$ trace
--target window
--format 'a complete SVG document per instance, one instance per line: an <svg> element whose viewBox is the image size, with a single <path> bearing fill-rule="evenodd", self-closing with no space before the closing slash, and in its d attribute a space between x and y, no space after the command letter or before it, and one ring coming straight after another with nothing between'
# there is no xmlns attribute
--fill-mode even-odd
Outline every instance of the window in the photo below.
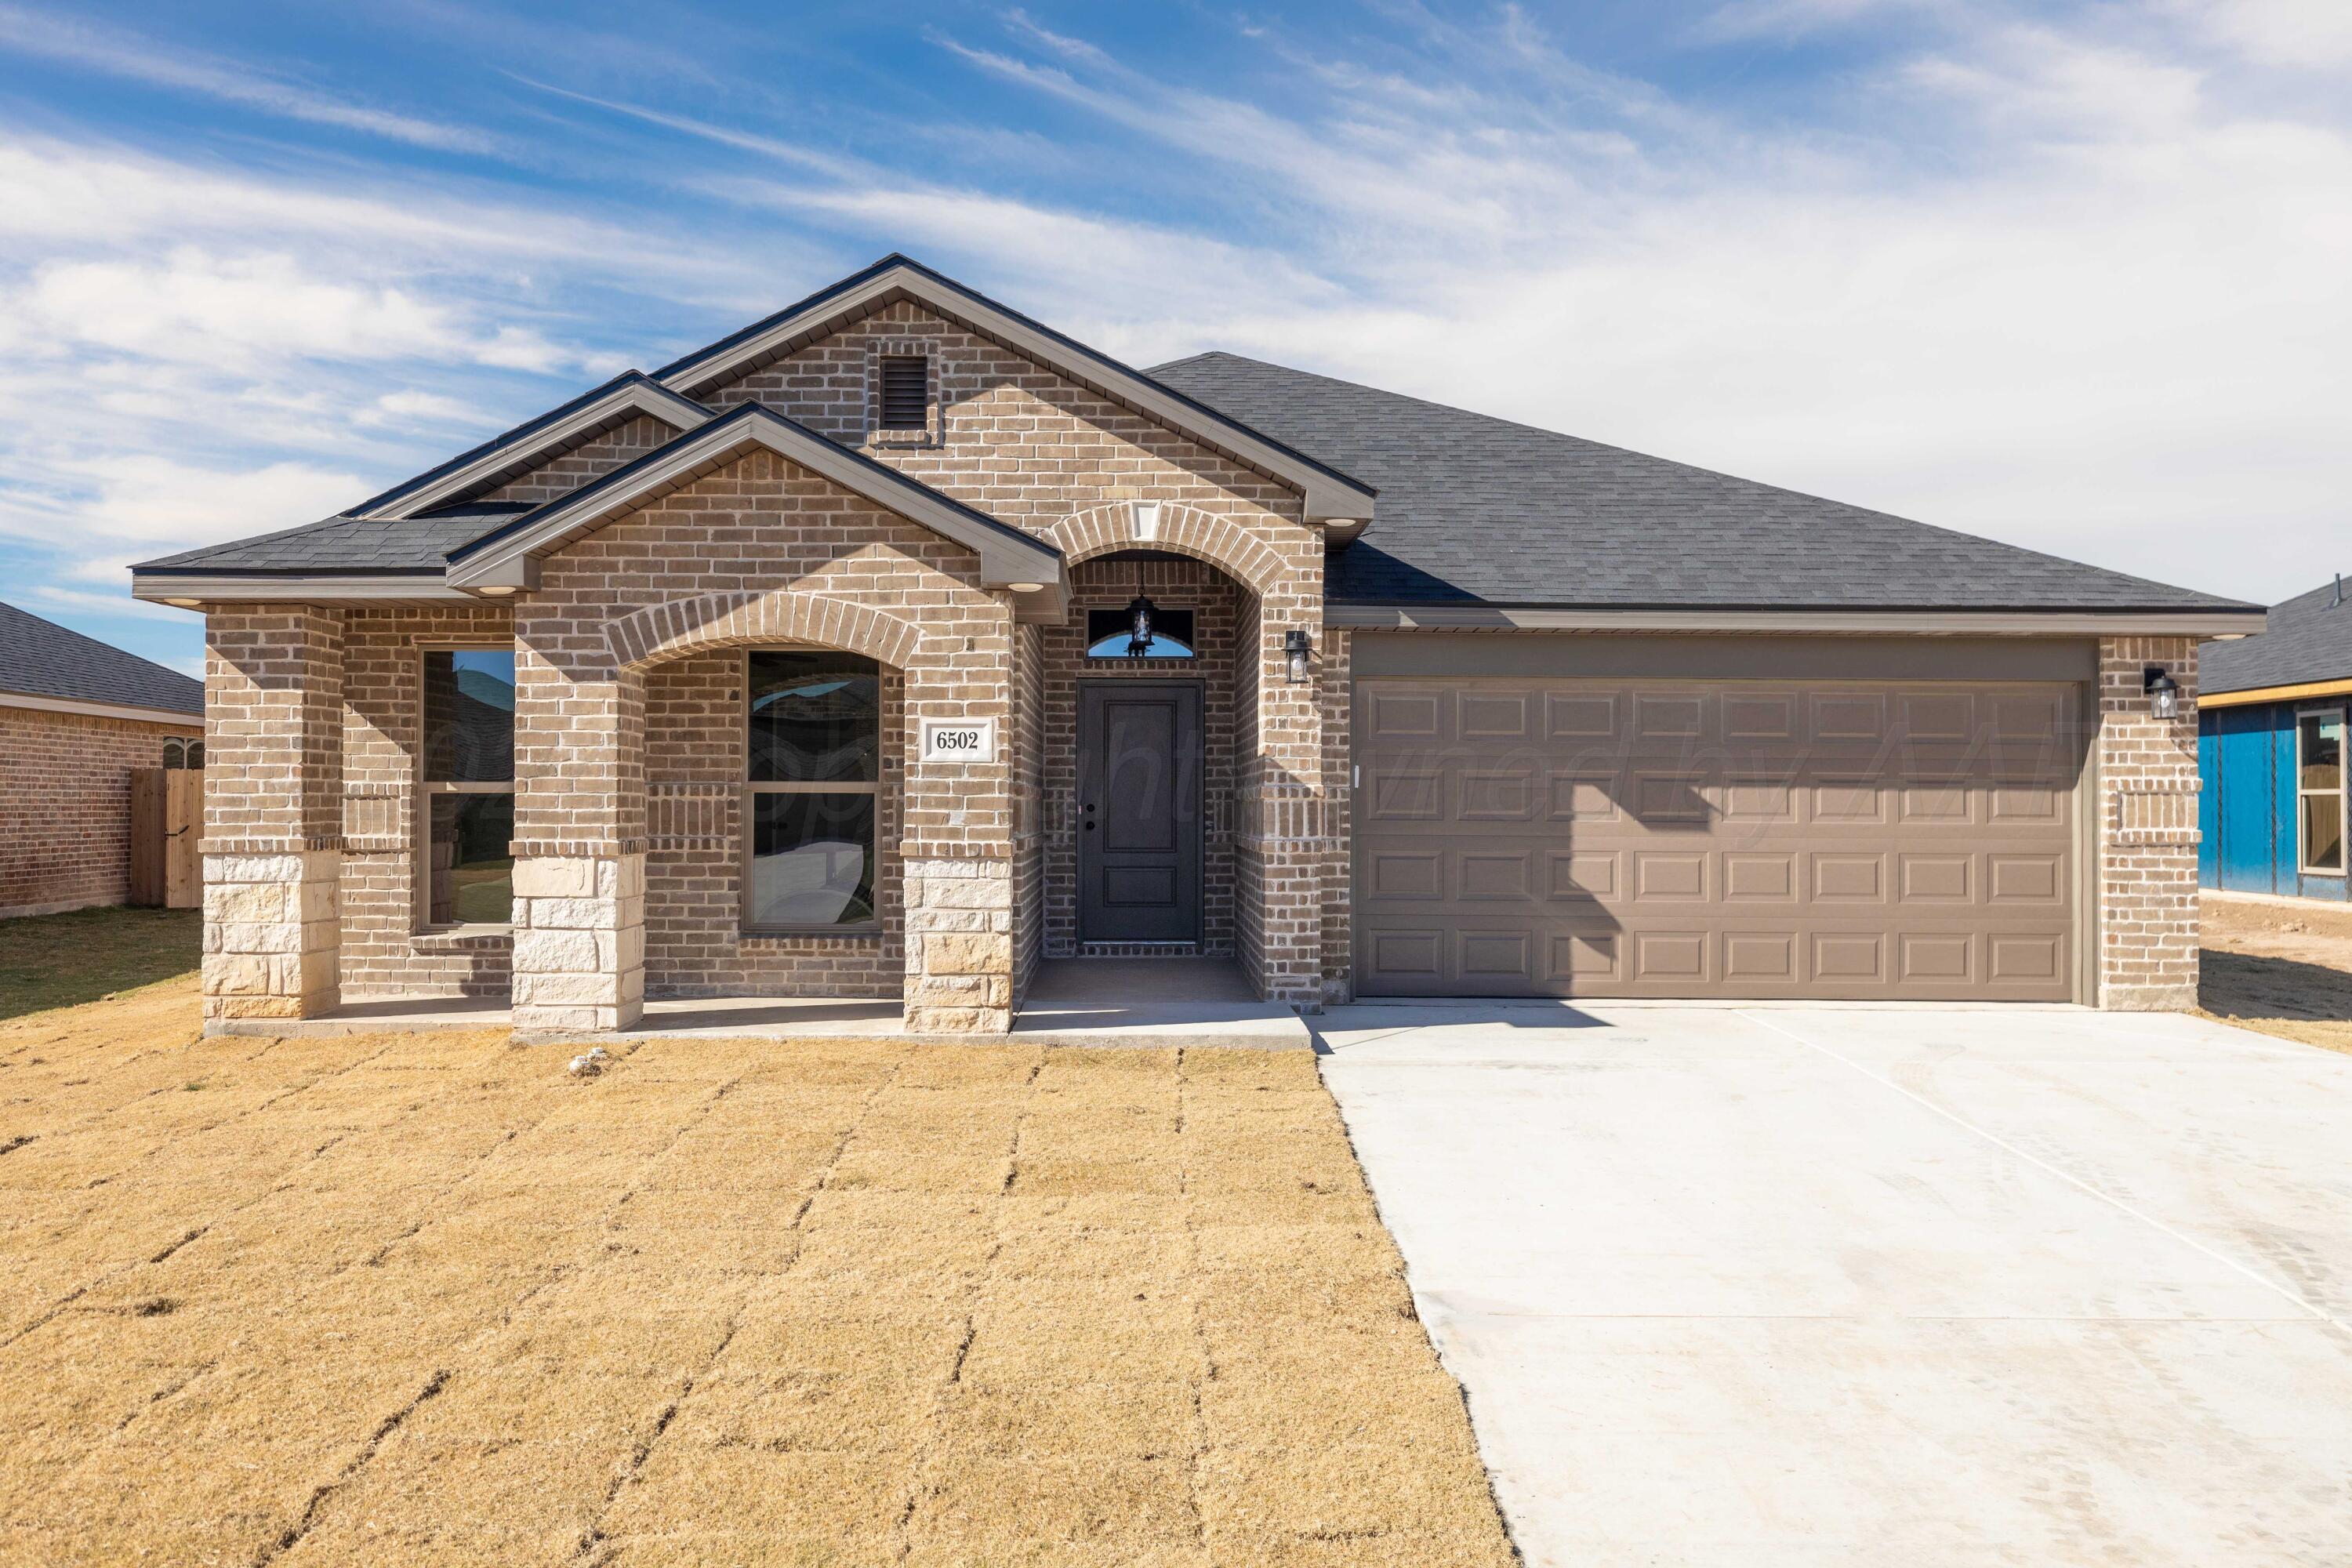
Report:
<svg viewBox="0 0 2352 1568"><path fill-rule="evenodd" d="M879 360L879 427L896 431L927 431L929 423L929 358L921 355L886 355Z"/></svg>
<svg viewBox="0 0 2352 1568"><path fill-rule="evenodd" d="M1097 609L1087 611L1087 658L1097 659L1137 657L1167 659L1188 659L1196 657L1194 638L1194 612L1188 609L1154 610L1152 637L1144 653L1131 653L1131 636L1127 612L1122 609Z"/></svg>
<svg viewBox="0 0 2352 1568"><path fill-rule="evenodd" d="M173 738L165 740L163 754L163 766L167 770L183 770L202 771L205 766L205 742L201 740L184 740Z"/></svg>
<svg viewBox="0 0 2352 1568"><path fill-rule="evenodd" d="M747 656L744 925L753 931L838 931L871 927L876 920L877 815L881 752L880 671L875 661L832 651L755 651Z"/></svg>
<svg viewBox="0 0 2352 1568"><path fill-rule="evenodd" d="M2341 876L2346 870L2347 803L2345 755L2347 710L2338 708L2301 711L2297 716L2297 826L2302 871Z"/></svg>
<svg viewBox="0 0 2352 1568"><path fill-rule="evenodd" d="M423 659L422 809L419 814L425 864L425 923L428 928L509 923L511 917L511 847L513 833L513 731L515 700L515 655L509 647L426 650Z"/></svg>

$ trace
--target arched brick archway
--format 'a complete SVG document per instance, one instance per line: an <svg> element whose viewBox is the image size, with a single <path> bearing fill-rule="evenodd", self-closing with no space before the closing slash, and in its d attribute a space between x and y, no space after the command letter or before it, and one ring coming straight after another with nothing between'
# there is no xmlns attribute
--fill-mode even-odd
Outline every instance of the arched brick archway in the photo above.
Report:
<svg viewBox="0 0 2352 1568"><path fill-rule="evenodd" d="M618 668L638 670L696 652L777 642L811 644L845 649L902 670L917 660L925 637L919 626L897 614L861 603L803 591L785 590L721 593L650 606L607 622L604 632Z"/></svg>
<svg viewBox="0 0 2352 1568"><path fill-rule="evenodd" d="M1154 548L1202 560L1219 568L1262 598L1283 584L1287 574L1280 556L1261 539L1234 520L1181 503L1159 503L1159 522L1150 539L1138 537L1134 517L1137 502L1121 501L1095 506L1075 513L1046 530L1046 537L1062 550L1069 565L1120 550Z"/></svg>

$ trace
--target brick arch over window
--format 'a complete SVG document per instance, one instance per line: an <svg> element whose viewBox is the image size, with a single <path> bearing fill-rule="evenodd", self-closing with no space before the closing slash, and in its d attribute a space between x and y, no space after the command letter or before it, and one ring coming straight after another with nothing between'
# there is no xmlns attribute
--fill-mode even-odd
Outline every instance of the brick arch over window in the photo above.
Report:
<svg viewBox="0 0 2352 1568"><path fill-rule="evenodd" d="M1095 556L1129 549L1156 549L1194 557L1217 566L1261 597L1283 585L1288 572L1277 552L1247 527L1234 519L1180 503L1160 503L1158 527L1152 539L1137 538L1133 514L1136 502L1119 501L1086 509L1046 529L1045 537L1062 550L1070 566Z"/></svg>
<svg viewBox="0 0 2352 1568"><path fill-rule="evenodd" d="M789 590L721 593L646 607L606 623L604 633L619 668L640 669L698 651L773 643L814 644L864 654L887 666L904 669L915 661L924 638L916 624L871 605L803 591Z"/></svg>

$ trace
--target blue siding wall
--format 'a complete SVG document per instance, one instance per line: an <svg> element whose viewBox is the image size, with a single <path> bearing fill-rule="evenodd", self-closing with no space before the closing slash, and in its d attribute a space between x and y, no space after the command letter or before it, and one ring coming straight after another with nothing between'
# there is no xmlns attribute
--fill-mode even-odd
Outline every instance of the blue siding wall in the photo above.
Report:
<svg viewBox="0 0 2352 1568"><path fill-rule="evenodd" d="M2304 876L2299 870L2294 817L2295 705L2284 703L2203 710L2200 714L2200 879L2203 886L2225 889L2346 901L2348 894L2346 877Z"/></svg>

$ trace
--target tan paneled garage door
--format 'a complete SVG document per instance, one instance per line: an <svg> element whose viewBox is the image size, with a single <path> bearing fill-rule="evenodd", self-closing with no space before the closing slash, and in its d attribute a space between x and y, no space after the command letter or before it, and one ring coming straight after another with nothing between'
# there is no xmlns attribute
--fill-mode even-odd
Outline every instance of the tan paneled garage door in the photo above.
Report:
<svg viewBox="0 0 2352 1568"><path fill-rule="evenodd" d="M1360 994L2067 1001L2072 994L2077 938L2074 795L2079 765L2078 688L2069 683L1773 682L1465 677L1360 679L1356 692L1356 952Z"/></svg>

